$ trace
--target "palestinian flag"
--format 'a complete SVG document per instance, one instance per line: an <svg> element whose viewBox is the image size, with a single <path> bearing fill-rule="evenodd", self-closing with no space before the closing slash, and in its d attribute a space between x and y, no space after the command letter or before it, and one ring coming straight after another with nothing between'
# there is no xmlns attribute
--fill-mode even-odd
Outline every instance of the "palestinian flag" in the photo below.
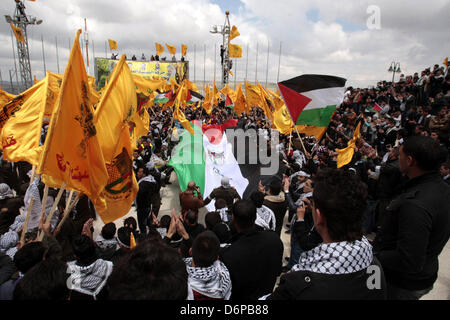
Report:
<svg viewBox="0 0 450 320"><path fill-rule="evenodd" d="M154 103L166 103L172 100L174 100L175 97L172 91L172 90L169 91L157 94L154 99L153 102Z"/></svg>
<svg viewBox="0 0 450 320"><path fill-rule="evenodd" d="M245 159L244 163L238 163L237 159L242 159L237 155L238 147L236 141L232 141L234 137L230 135L236 127L238 120L234 119L229 121L222 125L203 125L197 120L193 121L194 136L185 131L180 136L180 141L175 149L169 165L173 167L177 175L181 191L186 190L189 181L195 181L198 187L199 186L204 199L209 196L214 189L221 186L221 181L222 177L228 177L230 180L230 185L235 188L242 198L248 198L252 192L257 190L260 179L264 185L268 185L275 175L262 176L261 171L262 165L249 160L249 147L245 145ZM280 162L280 168L276 175L281 179L283 171L286 168ZM206 208L211 211L214 211L214 200Z"/></svg>
<svg viewBox="0 0 450 320"><path fill-rule="evenodd" d="M186 103L189 104L193 104L200 101L204 100L204 97L199 93L192 90L188 90L187 98L186 99Z"/></svg>
<svg viewBox="0 0 450 320"><path fill-rule="evenodd" d="M229 95L227 95L225 101L225 106L232 109L234 108L234 102L232 100Z"/></svg>
<svg viewBox="0 0 450 320"><path fill-rule="evenodd" d="M201 127L196 120L193 125L194 131L194 136L185 130L180 136L180 140L169 163L174 169L178 177L179 184L182 191L186 190L189 181L195 181L205 199L215 188L221 186L221 177L228 177L232 186L236 188L237 192L242 196L248 185L248 180L243 177L240 171L238 163L232 151L231 145L228 143L226 134L222 130L226 129L225 124L216 128ZM214 205L211 201L207 208L214 211ZM234 123L229 125L235 125Z"/></svg>
<svg viewBox="0 0 450 320"><path fill-rule="evenodd" d="M346 79L338 77L325 75L302 75L295 78L278 83L279 88L282 96L293 120L296 125L306 125L318 127L327 127L335 110L343 101Z"/></svg>
<svg viewBox="0 0 450 320"><path fill-rule="evenodd" d="M367 109L365 110L368 112L379 112L383 109L376 103L375 102L374 106Z"/></svg>

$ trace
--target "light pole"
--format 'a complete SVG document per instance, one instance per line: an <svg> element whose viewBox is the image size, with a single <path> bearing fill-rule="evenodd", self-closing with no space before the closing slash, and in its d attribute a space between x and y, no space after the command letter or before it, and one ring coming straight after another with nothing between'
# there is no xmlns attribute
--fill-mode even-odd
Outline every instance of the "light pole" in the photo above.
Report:
<svg viewBox="0 0 450 320"><path fill-rule="evenodd" d="M392 83L394 83L394 79L396 71L397 72L401 72L400 66L400 62L396 62L392 61L390 66L388 70L388 72L393 72Z"/></svg>
<svg viewBox="0 0 450 320"><path fill-rule="evenodd" d="M24 90L32 86L33 82L29 53L29 50L27 34L27 25L40 25L43 21L35 17L27 16L25 12L25 7L22 0L15 0L16 4L15 12L13 17L5 14L6 22L12 24L21 29L25 41L21 42L16 39L17 47L17 52L19 60L19 64L22 81L22 85Z"/></svg>
<svg viewBox="0 0 450 320"><path fill-rule="evenodd" d="M223 42L221 50L222 74L222 86L224 86L228 83L229 77L229 71L232 67L232 63L229 57L229 52L228 45L230 33L229 11L225 11L226 18L223 26L215 25L211 27L210 33L217 34L222 34L223 38Z"/></svg>

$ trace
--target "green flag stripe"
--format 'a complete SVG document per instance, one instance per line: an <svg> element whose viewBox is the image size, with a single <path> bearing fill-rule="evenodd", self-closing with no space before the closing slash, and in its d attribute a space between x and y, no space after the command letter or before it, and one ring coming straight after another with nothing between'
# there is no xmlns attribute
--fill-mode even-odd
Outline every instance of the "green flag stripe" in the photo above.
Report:
<svg viewBox="0 0 450 320"><path fill-rule="evenodd" d="M331 119L332 114L336 109L336 105L332 105L324 108L317 109L307 109L303 110L296 121L296 125L309 125L321 127L327 127Z"/></svg>
<svg viewBox="0 0 450 320"><path fill-rule="evenodd" d="M180 141L176 147L169 163L169 165L173 167L177 175L181 191L185 191L189 182L194 181L200 188L202 194L204 194L205 186L205 152L203 146L203 134L201 128L191 123L194 130L194 135L191 135L186 129L180 136Z"/></svg>

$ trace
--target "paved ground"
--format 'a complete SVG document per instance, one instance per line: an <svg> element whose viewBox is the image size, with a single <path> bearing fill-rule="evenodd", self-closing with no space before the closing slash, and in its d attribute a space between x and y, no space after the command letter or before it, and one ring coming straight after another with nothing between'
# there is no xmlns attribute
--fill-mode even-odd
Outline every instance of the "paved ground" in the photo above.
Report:
<svg viewBox="0 0 450 320"><path fill-rule="evenodd" d="M450 241L449 241L440 256L439 260L440 264L440 268L437 280L432 291L421 299L424 300L450 300ZM176 174L172 172L171 180L172 184L161 189L162 205L160 210L159 219L164 215L170 215L173 207L178 212L180 212L180 206L178 198L178 195L180 191L177 179ZM284 258L290 255L290 236L286 233L287 213L286 215L283 228L281 234L281 238L284 245L283 265L287 264ZM117 228L123 226L123 220L131 215L137 219L135 209L133 206L129 213L129 214L115 221ZM94 224L94 237L99 234L104 223L98 217ZM207 212L203 207L199 212L199 222L204 224L204 218Z"/></svg>

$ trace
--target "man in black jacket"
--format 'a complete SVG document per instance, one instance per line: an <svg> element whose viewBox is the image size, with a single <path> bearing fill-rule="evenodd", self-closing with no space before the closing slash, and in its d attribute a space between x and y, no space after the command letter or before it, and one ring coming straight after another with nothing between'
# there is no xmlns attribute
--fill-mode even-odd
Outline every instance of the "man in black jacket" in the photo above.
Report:
<svg viewBox="0 0 450 320"><path fill-rule="evenodd" d="M138 193L136 197L136 203L138 223L140 232L144 235L148 234L147 233L147 226L151 224L153 220L149 219L151 212L154 212L157 208L159 212L159 205L155 209L154 200L155 198L159 198L159 192L160 186L157 179L152 175L151 175L148 167L143 168L139 168L137 176L138 180L139 189ZM154 216L157 216L156 212Z"/></svg>
<svg viewBox="0 0 450 320"><path fill-rule="evenodd" d="M283 244L278 235L271 231L263 231L257 230L254 223L256 219L256 208L250 200L240 200L233 204L233 211L232 220L238 232L232 239L232 244L221 252L220 259L227 267L230 273L232 282L232 292L231 299L240 300L254 300L272 291L277 278L281 272L283 251Z"/></svg>
<svg viewBox="0 0 450 320"><path fill-rule="evenodd" d="M450 236L450 188L439 175L438 171L440 164L446 160L446 151L433 139L423 136L415 136L410 138L400 147L399 162L400 169L409 179L404 185L402 193L392 201L387 208L388 212L380 231L375 240L375 248L377 256L385 271L388 284L389 299L418 299L431 290L438 274L438 257L446 244Z"/></svg>
<svg viewBox="0 0 450 320"><path fill-rule="evenodd" d="M299 261L290 272L281 277L279 287L269 296L264 298L276 300L357 299L367 300L386 299L386 285L382 269L372 253L372 247L368 241L363 235L363 216L366 205L367 194L366 187L357 176L348 171L333 169L324 169L319 171L314 180L314 187L312 209L315 228L324 242L311 250L301 254ZM301 209L305 211L305 205Z"/></svg>

